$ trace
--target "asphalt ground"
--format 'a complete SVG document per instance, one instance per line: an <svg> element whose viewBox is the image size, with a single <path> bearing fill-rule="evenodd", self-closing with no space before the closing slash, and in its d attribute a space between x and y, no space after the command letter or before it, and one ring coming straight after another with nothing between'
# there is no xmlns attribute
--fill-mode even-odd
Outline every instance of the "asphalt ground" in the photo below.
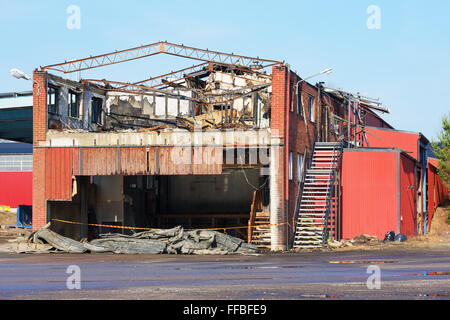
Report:
<svg viewBox="0 0 450 320"><path fill-rule="evenodd" d="M0 254L0 299L82 299L179 300L256 300L279 299L336 300L418 299L433 300L450 300L450 246L443 246L439 248L393 248L365 251L294 253L273 253L250 256L232 255L220 256L83 254ZM379 270L380 278L379 289L375 280Z"/></svg>

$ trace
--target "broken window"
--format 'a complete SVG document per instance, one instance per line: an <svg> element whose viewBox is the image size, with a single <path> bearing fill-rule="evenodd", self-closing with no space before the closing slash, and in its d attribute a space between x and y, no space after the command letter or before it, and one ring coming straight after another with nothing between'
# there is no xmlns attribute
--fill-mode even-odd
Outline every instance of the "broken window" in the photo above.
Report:
<svg viewBox="0 0 450 320"><path fill-rule="evenodd" d="M91 103L91 123L100 124L101 124L101 113L102 109L103 99L95 97L93 97Z"/></svg>
<svg viewBox="0 0 450 320"><path fill-rule="evenodd" d="M297 114L301 116L302 118L303 116L303 105L301 92L298 92L297 97Z"/></svg>
<svg viewBox="0 0 450 320"><path fill-rule="evenodd" d="M291 112L295 111L293 109L293 97L294 91L293 93L294 89L292 82L290 85L289 100L289 108Z"/></svg>
<svg viewBox="0 0 450 320"><path fill-rule="evenodd" d="M74 118L78 118L79 116L79 94L73 91L69 91L68 100L68 104L69 116Z"/></svg>
<svg viewBox="0 0 450 320"><path fill-rule="evenodd" d="M314 101L314 97L310 96L308 96L308 111L309 121L314 122L314 107L313 109Z"/></svg>
<svg viewBox="0 0 450 320"><path fill-rule="evenodd" d="M300 184L301 181L303 169L303 155L302 155L298 153L297 156L297 180Z"/></svg>
<svg viewBox="0 0 450 320"><path fill-rule="evenodd" d="M58 114L58 91L59 91L56 87L50 86L48 86L47 94L47 98L48 112L52 114Z"/></svg>
<svg viewBox="0 0 450 320"><path fill-rule="evenodd" d="M293 154L291 151L289 154L289 180L293 180Z"/></svg>

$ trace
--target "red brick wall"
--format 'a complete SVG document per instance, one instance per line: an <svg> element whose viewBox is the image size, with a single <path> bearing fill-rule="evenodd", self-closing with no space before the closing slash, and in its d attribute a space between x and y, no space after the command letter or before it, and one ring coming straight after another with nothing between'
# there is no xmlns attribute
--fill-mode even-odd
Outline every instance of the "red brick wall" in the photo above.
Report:
<svg viewBox="0 0 450 320"><path fill-rule="evenodd" d="M284 157L279 162L284 164L284 168L280 168L280 172L278 184L279 189L283 196L285 204L287 202L289 239L292 237L295 225L294 215L299 185L297 177L297 154L305 155L305 147L310 155L315 141L337 141L338 137L334 133L334 126L330 114L335 113L341 117L345 118L345 111L343 107L339 108L340 102L334 99L322 92L320 104L328 107L328 117L326 122L326 116L325 107L319 108L318 88L306 82L299 83L299 93L302 97L306 121L301 112L298 115L297 108L297 102L296 83L301 79L293 72L290 73L290 79L288 79L287 72L287 68L273 67L272 91L273 90L271 113L271 126L272 130L277 129L280 135L283 139L285 148L281 153ZM314 98L314 122L309 121L308 106L308 94ZM289 180L288 169L289 171L289 153L292 152L293 158L292 171L293 169L293 179ZM285 87L288 80L290 83L289 88ZM283 219L287 219L285 215Z"/></svg>
<svg viewBox="0 0 450 320"><path fill-rule="evenodd" d="M286 197L285 196L285 189L287 176L286 175L286 155L285 157L286 149L286 99L287 99L286 92L286 81L287 71L285 67L278 67L274 66L272 70L272 93L271 116L271 125L272 135L281 138L280 143L284 145L279 147L278 166L279 164L276 184L279 194L279 203L271 204L278 207L279 209L277 213L277 223L283 223L286 221L285 204ZM285 236L281 236L280 243L271 244L274 246L281 246L285 245ZM279 226L281 235L286 235L286 225Z"/></svg>
<svg viewBox="0 0 450 320"><path fill-rule="evenodd" d="M33 230L36 230L42 227L46 224L46 211L45 188L45 149L36 148L39 141L45 141L46 137L47 117L47 111L46 113L47 103L46 99L47 97L46 91L47 83L47 73L34 70L33 79L39 83L40 91L38 96L38 86L34 83L33 90L33 170Z"/></svg>

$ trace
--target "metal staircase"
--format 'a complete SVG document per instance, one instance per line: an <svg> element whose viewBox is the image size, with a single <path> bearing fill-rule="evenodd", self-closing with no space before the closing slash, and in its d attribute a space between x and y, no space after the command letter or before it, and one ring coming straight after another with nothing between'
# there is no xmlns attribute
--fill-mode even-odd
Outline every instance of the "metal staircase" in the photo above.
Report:
<svg viewBox="0 0 450 320"><path fill-rule="evenodd" d="M270 223L270 217L268 211L256 212L255 220L251 232L251 239L250 243L255 244L259 249L270 250L271 246Z"/></svg>
<svg viewBox="0 0 450 320"><path fill-rule="evenodd" d="M303 190L297 213L297 220L293 248L317 248L322 246L326 243L330 217L333 213L334 197L334 188L337 174L339 170L343 148L342 143L316 142L314 148L310 168L306 171Z"/></svg>
<svg viewBox="0 0 450 320"><path fill-rule="evenodd" d="M250 217L248 227L248 242L257 246L258 248L266 250L270 250L271 245L270 224L270 215L268 209L263 207L263 190L255 190L254 193L253 200L251 208Z"/></svg>

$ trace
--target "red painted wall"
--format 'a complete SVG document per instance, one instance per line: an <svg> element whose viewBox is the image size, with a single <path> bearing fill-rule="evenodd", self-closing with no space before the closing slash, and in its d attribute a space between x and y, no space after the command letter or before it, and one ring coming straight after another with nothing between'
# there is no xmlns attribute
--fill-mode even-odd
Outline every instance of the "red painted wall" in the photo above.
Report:
<svg viewBox="0 0 450 320"><path fill-rule="evenodd" d="M25 172L0 172L0 205L6 205L12 208L16 208L20 205L32 205L32 171L27 171Z"/></svg>
<svg viewBox="0 0 450 320"><path fill-rule="evenodd" d="M391 230L397 232L397 152L348 151L343 152L342 165L342 195L341 234L343 239L348 239L363 234L376 236L383 240L386 233Z"/></svg>
<svg viewBox="0 0 450 320"><path fill-rule="evenodd" d="M401 154L400 159L400 187L401 209L401 233L402 233L409 237L415 235L415 222L416 218L415 209L415 177L414 173L415 165L415 161L403 154Z"/></svg>
<svg viewBox="0 0 450 320"><path fill-rule="evenodd" d="M415 209L416 199L415 190L415 172L416 161L402 152L398 161L398 151L383 150L373 151L366 149L365 150L353 151L345 150L343 154L342 165L342 215L341 230L342 238L347 239L363 234L376 236L382 240L388 231L398 232L398 197L400 197L400 232L410 237L415 235L416 214Z"/></svg>
<svg viewBox="0 0 450 320"><path fill-rule="evenodd" d="M437 207L445 203L449 196L448 189L437 174L438 162L436 159L428 158L428 175L427 173L428 180L428 209L427 207L428 215L428 231L431 226L431 222L435 211Z"/></svg>
<svg viewBox="0 0 450 320"><path fill-rule="evenodd" d="M418 160L418 144L419 134L417 133L400 132L398 131L386 129L380 129L369 127L367 127L367 138L369 142L369 146L372 148L399 148L406 151L409 155Z"/></svg>
<svg viewBox="0 0 450 320"><path fill-rule="evenodd" d="M385 121L379 116L375 113L371 111L367 111L366 120L366 124L367 126L383 128L386 128L395 129Z"/></svg>

